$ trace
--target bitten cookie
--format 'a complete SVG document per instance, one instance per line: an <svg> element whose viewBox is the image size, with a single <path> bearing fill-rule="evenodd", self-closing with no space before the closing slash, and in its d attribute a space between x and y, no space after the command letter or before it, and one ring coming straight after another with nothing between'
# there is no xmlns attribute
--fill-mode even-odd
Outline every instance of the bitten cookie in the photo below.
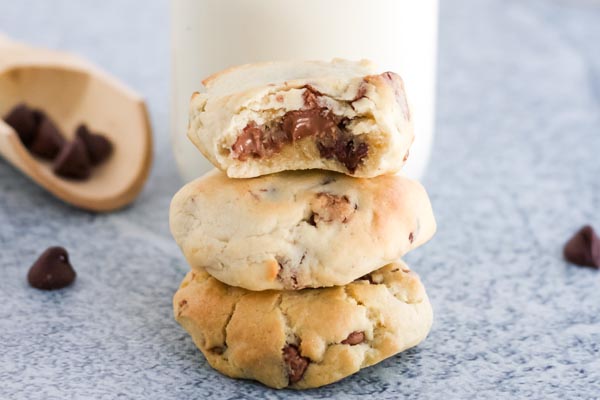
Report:
<svg viewBox="0 0 600 400"><path fill-rule="evenodd" d="M201 270L189 272L173 298L175 319L188 331L197 347L202 351L212 367L231 377L257 380L270 387L302 389L322 386L339 380L419 343L427 336L432 323L432 309L424 289L417 275L409 270L403 262L395 262L345 286L297 291L273 291L253 292L225 285Z"/></svg>
<svg viewBox="0 0 600 400"><path fill-rule="evenodd" d="M336 171L358 177L371 177L399 171L408 157L408 151L414 137L411 116L402 80L397 74L391 72L379 73L369 61L354 62L336 59L331 62L277 62L245 65L223 71L204 80L206 92L193 94L191 104L188 137L214 165L234 178L248 178L286 170L321 169Z"/></svg>
<svg viewBox="0 0 600 400"><path fill-rule="evenodd" d="M359 179L332 172L314 171L292 171L250 179L229 179L221 171L213 171L183 187L173 198L170 211L171 231L192 269L205 269L222 282L251 290L290 289L344 285L398 258L429 240L435 232L436 225L427 193L418 182L399 176L381 176L371 179Z"/></svg>

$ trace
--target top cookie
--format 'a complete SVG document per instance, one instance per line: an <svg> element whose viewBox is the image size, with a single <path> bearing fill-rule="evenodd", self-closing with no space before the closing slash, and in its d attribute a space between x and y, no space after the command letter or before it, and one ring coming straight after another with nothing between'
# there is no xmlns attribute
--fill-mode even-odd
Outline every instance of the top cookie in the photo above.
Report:
<svg viewBox="0 0 600 400"><path fill-rule="evenodd" d="M233 178L248 178L288 170L322 169L340 172L353 176L368 178L399 171L408 157L408 151L414 137L410 111L401 78L393 72L377 73L373 64L365 60L357 62L336 59L331 62L277 62L245 65L220 72L203 81L207 92L192 95L188 136L206 157L217 167Z"/></svg>

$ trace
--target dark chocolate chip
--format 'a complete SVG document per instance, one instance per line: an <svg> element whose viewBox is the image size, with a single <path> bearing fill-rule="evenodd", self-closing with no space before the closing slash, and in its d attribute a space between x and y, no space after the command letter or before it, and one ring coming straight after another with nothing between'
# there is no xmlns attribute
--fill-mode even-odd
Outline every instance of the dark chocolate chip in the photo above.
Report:
<svg viewBox="0 0 600 400"><path fill-rule="evenodd" d="M54 172L59 176L76 180L85 180L90 176L91 170L91 163L83 141L77 136L73 141L65 145L59 154L55 161L54 168Z"/></svg>
<svg viewBox="0 0 600 400"><path fill-rule="evenodd" d="M50 118L42 115L40 124L37 128L37 132L30 146L31 153L46 159L53 160L59 153L65 143L65 140L57 127Z"/></svg>
<svg viewBox="0 0 600 400"><path fill-rule="evenodd" d="M600 240L591 226L587 225L580 229L564 246L564 257L570 262L579 265L600 268Z"/></svg>
<svg viewBox="0 0 600 400"><path fill-rule="evenodd" d="M414 241L414 236L413 232L410 232L408 238L410 243L412 244Z"/></svg>
<svg viewBox="0 0 600 400"><path fill-rule="evenodd" d="M80 138L85 145L90 160L93 165L98 165L108 158L112 152L113 146L111 142L103 135L90 132L85 124L81 124L76 130L76 137Z"/></svg>
<svg viewBox="0 0 600 400"><path fill-rule="evenodd" d="M311 214L307 222L308 222L309 225L316 227L317 223L316 222L316 215L315 213L311 213Z"/></svg>
<svg viewBox="0 0 600 400"><path fill-rule="evenodd" d="M302 357L298 349L295 345L288 345L283 348L283 359L286 365L289 379L289 384L295 383L301 380L306 369L310 361L307 357Z"/></svg>
<svg viewBox="0 0 600 400"><path fill-rule="evenodd" d="M63 247L50 247L39 257L29 270L27 277L29 284L36 289L49 290L59 289L68 286L75 280L76 274L69 262L68 252Z"/></svg>
<svg viewBox="0 0 600 400"><path fill-rule="evenodd" d="M22 103L16 106L7 114L3 118L7 124L11 126L15 130L24 146L28 148L31 144L35 136L38 121L36 121L36 116L33 110L26 105Z"/></svg>
<svg viewBox="0 0 600 400"><path fill-rule="evenodd" d="M343 343L341 344L356 345L361 343L365 341L365 336L364 332L357 331L353 331L355 332L350 333L348 337L340 343Z"/></svg>

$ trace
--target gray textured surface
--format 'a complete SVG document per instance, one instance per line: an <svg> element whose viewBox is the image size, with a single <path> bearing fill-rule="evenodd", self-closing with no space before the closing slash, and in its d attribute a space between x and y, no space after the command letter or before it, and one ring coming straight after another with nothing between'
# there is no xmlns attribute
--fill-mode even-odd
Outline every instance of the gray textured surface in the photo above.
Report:
<svg viewBox="0 0 600 400"><path fill-rule="evenodd" d="M156 161L150 181L134 206L112 215L96 215L76 210L53 199L2 161L0 167L0 399L131 398L266 398L310 396L320 397L377 394L377 398L598 398L600 394L600 272L569 266L560 257L564 240L585 221L600 227L600 5L597 1L442 0L437 136L431 166L424 182L431 194L439 224L439 233L431 243L410 255L407 261L420 273L428 289L437 316L430 336L422 345L334 385L305 393L270 391L255 383L229 380L210 369L185 333L172 319L170 299L186 269L168 231L167 210L170 198L179 185L168 141L168 35L166 2L104 1L0 0L0 29L19 39L79 52L132 85L149 100L157 144ZM67 246L79 275L74 287L54 293L38 292L25 285L26 270L42 249L54 243Z"/></svg>

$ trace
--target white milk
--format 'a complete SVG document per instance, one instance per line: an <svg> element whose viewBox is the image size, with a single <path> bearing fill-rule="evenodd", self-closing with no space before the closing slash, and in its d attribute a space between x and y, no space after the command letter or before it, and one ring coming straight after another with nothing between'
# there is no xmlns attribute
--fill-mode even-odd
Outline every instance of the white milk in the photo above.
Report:
<svg viewBox="0 0 600 400"><path fill-rule="evenodd" d="M210 74L235 65L272 60L329 60L336 57L357 60L364 58L371 59L380 66L382 72L390 70L398 73L404 78L408 99L412 103L416 135L407 165L403 171L415 178L421 177L428 161L432 140L434 119L438 0L171 0L172 64L172 136L174 152L182 176L186 182L213 168L186 137L190 94L201 89L201 80Z"/></svg>

